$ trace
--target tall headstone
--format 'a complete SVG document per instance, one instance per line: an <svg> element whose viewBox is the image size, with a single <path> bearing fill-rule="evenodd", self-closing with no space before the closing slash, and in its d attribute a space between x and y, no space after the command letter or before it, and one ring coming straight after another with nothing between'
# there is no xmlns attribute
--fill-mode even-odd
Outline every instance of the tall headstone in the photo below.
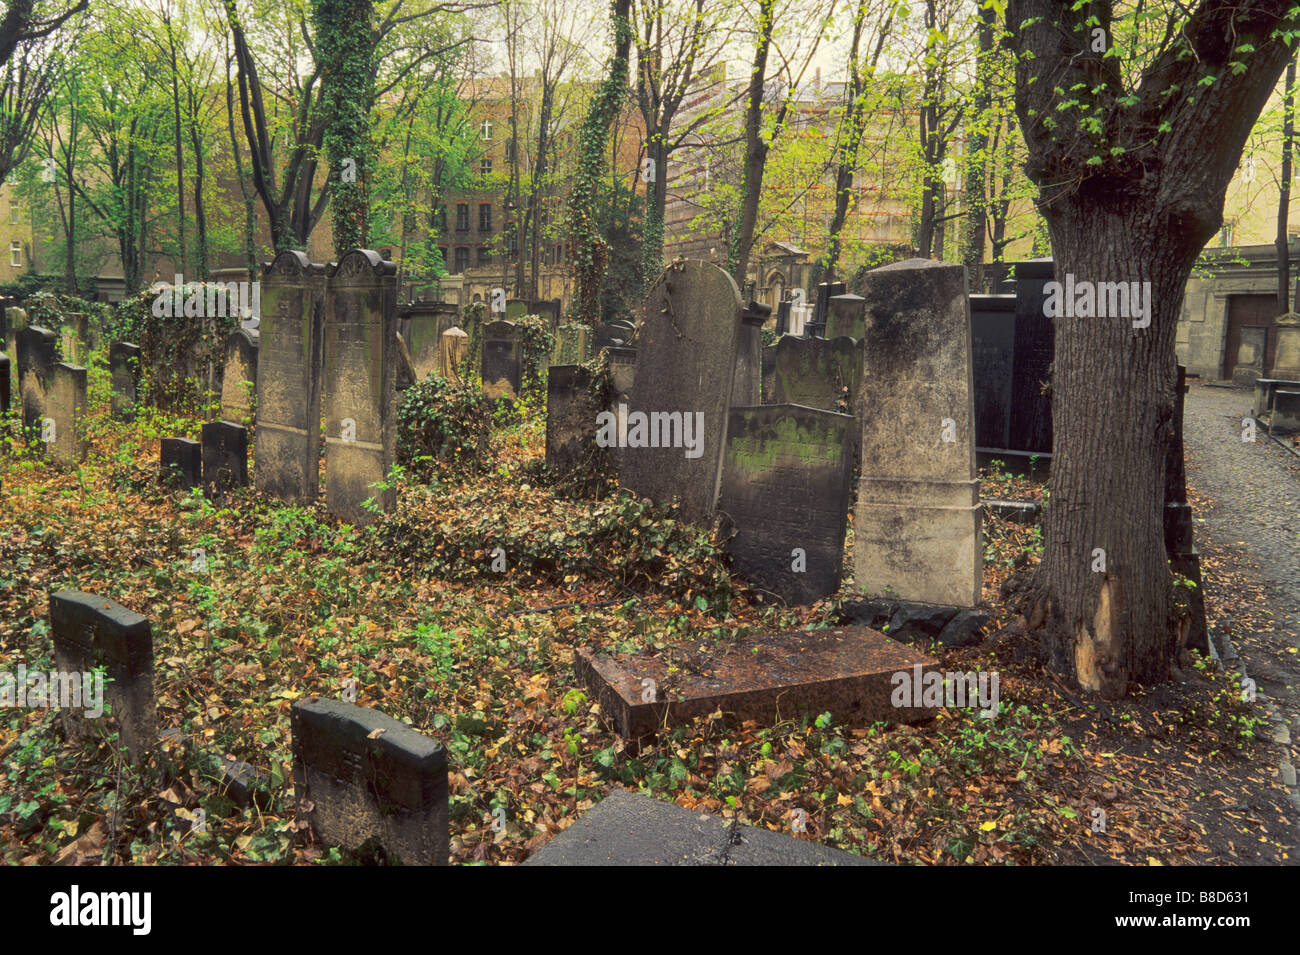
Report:
<svg viewBox="0 0 1300 955"><path fill-rule="evenodd" d="M814 311L812 317L806 322L805 331L811 337L825 337L827 330L827 324L830 300L835 297L846 293L846 285L842 282L823 282L818 285Z"/></svg>
<svg viewBox="0 0 1300 955"><path fill-rule="evenodd" d="M769 403L801 405L826 411L853 414L856 410L856 399L862 372L863 352L858 340L845 337L833 339L803 338L788 335L782 337L774 347L774 365Z"/></svg>
<svg viewBox="0 0 1300 955"><path fill-rule="evenodd" d="M326 458L327 506L331 513L353 524L371 524L377 516L364 505L372 500L384 514L396 507L396 489L377 486L388 482L395 457L395 394L397 322L395 314L395 265L372 250L353 249L344 254L330 277L326 323L325 372L331 383L326 411Z"/></svg>
<svg viewBox="0 0 1300 955"><path fill-rule="evenodd" d="M970 299L974 402L977 448L992 450L1011 449L1010 434L1014 351L1016 322L1016 297L1012 295L972 295Z"/></svg>
<svg viewBox="0 0 1300 955"><path fill-rule="evenodd" d="M452 384L459 386L464 382L463 368L469 352L469 335L461 329L453 326L443 333L441 342L439 372L440 376Z"/></svg>
<svg viewBox="0 0 1300 955"><path fill-rule="evenodd" d="M202 483L208 497L221 498L230 490L248 485L247 455L248 451L248 430L241 425L228 421L203 423L201 430L202 460Z"/></svg>
<svg viewBox="0 0 1300 955"><path fill-rule="evenodd" d="M778 303L777 310L777 317L776 332L778 336L790 333L791 329L791 312L792 302L789 300L783 300Z"/></svg>
<svg viewBox="0 0 1300 955"><path fill-rule="evenodd" d="M241 328L230 334L226 342L221 402L222 413L228 420L241 421L253 418L253 398L256 386L258 357L260 348L260 331Z"/></svg>
<svg viewBox="0 0 1300 955"><path fill-rule="evenodd" d="M1194 583L1194 587L1187 591L1190 614L1186 644L1190 648L1209 653L1208 627L1204 603L1203 583L1198 550L1195 546L1191 508L1186 495L1183 429L1184 398L1187 388L1185 383L1186 369L1180 364L1177 369L1174 422L1174 433L1167 451L1164 523L1165 544L1171 569Z"/></svg>
<svg viewBox="0 0 1300 955"><path fill-rule="evenodd" d="M51 458L57 465L74 466L85 460L90 444L83 434L83 422L87 405L87 370L83 367L61 362L54 366L46 408L47 420L53 423L53 440L47 445Z"/></svg>
<svg viewBox="0 0 1300 955"><path fill-rule="evenodd" d="M847 293L841 293L830 298L828 302L825 338L832 339L839 337L847 337L856 341L862 339L865 329L864 300L859 296Z"/></svg>
<svg viewBox="0 0 1300 955"><path fill-rule="evenodd" d="M19 391L22 413L22 427L29 444L40 440L42 420L46 417L46 401L57 359L55 343L56 337L52 330L38 326L30 326L19 330L16 336L16 357Z"/></svg>
<svg viewBox="0 0 1300 955"><path fill-rule="evenodd" d="M115 342L109 348L109 364L111 381L110 409L113 416L129 421L134 419L137 407L141 364L141 347L135 344L126 342Z"/></svg>
<svg viewBox="0 0 1300 955"><path fill-rule="evenodd" d="M573 472L594 449L597 417L604 410L592 386L592 377L589 369L581 365L551 365L548 378L546 433L546 465L559 476L566 476Z"/></svg>
<svg viewBox="0 0 1300 955"><path fill-rule="evenodd" d="M619 463L621 483L630 490L662 504L679 497L684 521L708 522L716 507L740 331L742 304L736 282L718 266L695 260L676 261L659 276L646 298L644 323L640 332L633 394L629 405L627 443ZM692 425L692 448L663 446L662 434L648 435L644 426L638 436L634 421L675 414Z"/></svg>
<svg viewBox="0 0 1300 955"><path fill-rule="evenodd" d="M860 478L855 518L854 570L856 587L870 594L944 605L974 606L981 594L980 513L975 455L970 329L965 268L935 261L914 259L876 269L865 275L866 324L857 419L862 430Z"/></svg>
<svg viewBox="0 0 1300 955"><path fill-rule="evenodd" d="M447 865L449 861L448 783L446 751L438 742L377 711L345 703L314 698L295 703L291 712L294 787L299 806L317 837L324 842L355 849L376 838L390 859L407 865Z"/></svg>
<svg viewBox="0 0 1300 955"><path fill-rule="evenodd" d="M742 319L738 334L737 357L731 402L733 406L754 406L761 404L761 368L762 326L771 315L771 306L752 302L742 310Z"/></svg>
<svg viewBox="0 0 1300 955"><path fill-rule="evenodd" d="M522 343L520 329L513 321L493 321L483 326L481 375L483 394L490 399L513 399L519 395L521 388L522 362Z"/></svg>
<svg viewBox="0 0 1300 955"><path fill-rule="evenodd" d="M165 437L160 439L160 479L165 483L187 490L197 487L202 483L202 445L198 442L190 439L175 437Z"/></svg>
<svg viewBox="0 0 1300 955"><path fill-rule="evenodd" d="M256 375L258 400L255 479L258 490L291 502L311 502L318 497L324 332L324 267L310 262L305 254L293 250L279 253L263 272L261 317Z"/></svg>
<svg viewBox="0 0 1300 955"><path fill-rule="evenodd" d="M787 404L731 409L718 508L725 516L724 532L735 573L789 604L808 604L836 592L840 585L849 499L853 475L854 417Z"/></svg>
<svg viewBox="0 0 1300 955"><path fill-rule="evenodd" d="M103 667L102 693L106 711L94 720L106 729L109 725L108 709L119 731L119 740L133 763L139 763L156 740L157 723L153 679L154 668L151 626L146 618L103 597L74 591L64 591L50 595L50 622L56 667L63 674L88 674L97 667ZM90 728L86 719L93 716L70 707L61 711L68 739L80 740ZM83 708L86 686L82 678Z"/></svg>
<svg viewBox="0 0 1300 955"><path fill-rule="evenodd" d="M1045 389L1050 383L1054 352L1054 320L1046 314L1046 285L1053 280L1054 264L1052 259L1020 261L1015 267L1017 290L1011 407L1008 449L1033 453L1051 453L1053 444L1050 394Z"/></svg>

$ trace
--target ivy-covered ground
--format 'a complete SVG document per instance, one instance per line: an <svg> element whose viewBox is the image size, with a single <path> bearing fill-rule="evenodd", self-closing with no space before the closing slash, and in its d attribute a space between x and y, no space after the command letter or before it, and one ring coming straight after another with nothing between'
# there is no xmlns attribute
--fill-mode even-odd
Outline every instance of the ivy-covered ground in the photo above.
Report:
<svg viewBox="0 0 1300 955"><path fill-rule="evenodd" d="M533 398L499 419L474 466L415 468L399 478L399 512L366 530L339 525L322 507L290 507L246 489L218 508L196 493L170 492L156 483L158 436L198 433L198 417L146 414L130 425L108 420L106 374L92 372L91 456L78 472L61 472L5 438L0 462L0 669L52 667L47 594L67 588L101 593L153 621L160 726L183 730L186 741L137 772L119 762L110 743L68 746L53 710L0 710L0 863L328 863L370 861L313 843L293 812L289 716L292 701L314 694L336 697L355 679L358 699L444 742L450 755L452 851L456 863L519 863L616 785L767 828L790 831L794 808L807 811L805 838L897 863L1278 862L1287 859L1292 837L1270 747L1252 739L1259 715L1223 673L1197 667L1189 683L1154 688L1118 705L1078 699L1005 635L964 651L935 650L947 670L999 670L1002 711L990 722L969 711L945 711L929 726L846 728L817 713L774 726L730 725L717 713L630 753L574 679L573 649L659 650L684 641L729 640L753 630L837 625L845 620L834 600L794 612L756 606L730 577L713 538L619 492L575 500L550 487L543 466L544 412ZM1037 530L993 520L986 524L985 596L997 614L999 586L1013 568L1034 564L1042 548ZM215 785L211 758L245 759L269 778L268 800L243 811ZM1242 580L1220 592L1212 614L1245 617L1266 599ZM1042 497L1041 485L992 473L985 476L989 496ZM506 572L491 570L495 549L506 552ZM203 807L207 833L194 832L190 820ZM497 807L506 809L506 830L492 828Z"/></svg>

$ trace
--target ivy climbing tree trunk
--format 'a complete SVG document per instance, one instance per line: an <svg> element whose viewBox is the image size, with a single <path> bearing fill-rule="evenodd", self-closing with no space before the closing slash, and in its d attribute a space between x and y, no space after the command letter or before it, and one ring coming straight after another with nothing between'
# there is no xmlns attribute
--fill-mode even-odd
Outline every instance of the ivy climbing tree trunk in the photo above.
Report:
<svg viewBox="0 0 1300 955"><path fill-rule="evenodd" d="M1289 210L1293 164L1294 115L1294 91L1296 75L1296 59L1293 55L1287 63L1284 84L1282 145L1275 247L1278 258L1277 308L1279 315L1290 311L1290 269L1288 236Z"/></svg>
<svg viewBox="0 0 1300 955"><path fill-rule="evenodd" d="M726 267L741 289L745 287L749 256L755 233L766 159L771 144L762 137L763 116L763 98L768 56L772 41L775 0L760 0L758 29L748 88L744 133L745 145L738 226L733 233Z"/></svg>

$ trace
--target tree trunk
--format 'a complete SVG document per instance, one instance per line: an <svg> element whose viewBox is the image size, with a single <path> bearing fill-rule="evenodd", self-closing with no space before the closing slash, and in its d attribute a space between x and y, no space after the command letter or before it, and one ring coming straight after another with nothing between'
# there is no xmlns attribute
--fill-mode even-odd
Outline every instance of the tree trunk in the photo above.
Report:
<svg viewBox="0 0 1300 955"><path fill-rule="evenodd" d="M743 290L747 280L748 261L755 233L768 145L762 139L763 111L762 106L767 60L772 38L775 0L760 0L760 19L748 89L745 125L745 154L742 175L742 197L737 230L733 233L727 269Z"/></svg>
<svg viewBox="0 0 1300 955"><path fill-rule="evenodd" d="M1278 261L1277 306L1279 316L1289 312L1289 287L1290 281L1288 227L1293 158L1294 114L1294 90L1296 71L1296 60L1294 56L1288 61L1285 77L1283 105L1284 112L1279 201L1277 217L1277 229L1275 243Z"/></svg>
<svg viewBox="0 0 1300 955"><path fill-rule="evenodd" d="M989 61L993 50L994 12L992 7L980 6L977 34L976 77L972 100L972 121L967 158L965 193L967 202L964 259L968 272L971 293L980 293L986 290L984 271L984 246L987 227L989 122L991 111L991 71Z"/></svg>

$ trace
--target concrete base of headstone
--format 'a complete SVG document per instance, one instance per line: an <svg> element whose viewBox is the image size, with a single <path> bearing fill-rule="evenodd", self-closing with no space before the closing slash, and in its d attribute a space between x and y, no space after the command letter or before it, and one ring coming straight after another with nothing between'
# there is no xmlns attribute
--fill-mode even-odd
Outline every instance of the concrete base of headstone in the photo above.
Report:
<svg viewBox="0 0 1300 955"><path fill-rule="evenodd" d="M938 667L937 660L864 626L749 636L716 653L691 652L689 659L668 661L656 656L625 654L602 656L581 648L575 655L576 674L624 739L638 739L721 709L726 717L768 725L801 714L830 712L837 723L861 727L876 722L921 723L935 716L933 708L893 706L894 676L919 666L921 674ZM655 681L655 702L645 701L647 679Z"/></svg>
<svg viewBox="0 0 1300 955"><path fill-rule="evenodd" d="M407 865L448 865L449 857L447 754L440 743L379 712L336 701L313 699L295 703L291 715L295 794L300 808L320 841L355 849L375 838L390 857Z"/></svg>

